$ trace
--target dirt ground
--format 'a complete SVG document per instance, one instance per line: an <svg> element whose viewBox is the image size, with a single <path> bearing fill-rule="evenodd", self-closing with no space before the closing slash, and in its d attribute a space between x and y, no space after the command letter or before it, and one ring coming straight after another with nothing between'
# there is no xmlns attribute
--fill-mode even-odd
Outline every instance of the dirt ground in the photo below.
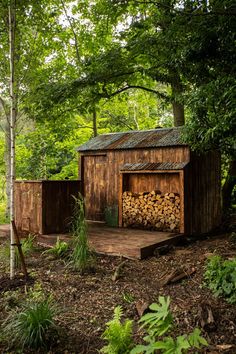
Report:
<svg viewBox="0 0 236 354"><path fill-rule="evenodd" d="M51 347L48 353L55 354L65 353L95 354L105 343L100 339L105 327L105 323L112 318L114 308L119 304L123 307L125 316L137 322L139 318L136 306L140 300L150 304L157 301L159 295L169 295L171 299L171 309L175 322L173 333L177 335L191 332L196 326L201 327L200 309L208 304L212 309L214 324L201 330L210 347L200 353L236 353L236 305L230 305L222 299L214 298L210 291L203 284L203 278L204 268L207 257L213 254L218 254L228 258L236 257L236 244L229 241L228 235L219 235L209 238L180 245L172 249L166 254L153 257L143 261L133 260L127 260L123 267L121 277L115 281L111 280L116 268L123 260L117 257L98 256L95 273L81 275L68 269L61 260L48 260L42 253L42 249L35 252L27 260L28 268L35 282L40 282L45 291L52 294L59 310L57 321L60 328L60 335L56 338L51 338ZM1 323L7 316L6 294L9 289L13 294L17 289L19 296L24 296L25 290L24 281L18 278L11 284L6 276L5 267L0 261L0 319ZM182 266L186 270L195 269L195 273L187 278L175 283L163 286L163 278ZM20 353L5 344L0 342L0 353ZM134 337L138 342L140 334L136 325ZM7 241L1 239L1 246Z"/></svg>

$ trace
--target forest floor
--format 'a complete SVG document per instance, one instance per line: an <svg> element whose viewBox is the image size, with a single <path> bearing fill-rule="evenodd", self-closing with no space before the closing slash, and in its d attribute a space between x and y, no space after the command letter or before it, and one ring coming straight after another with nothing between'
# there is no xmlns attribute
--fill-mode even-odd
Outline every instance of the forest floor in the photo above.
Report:
<svg viewBox="0 0 236 354"><path fill-rule="evenodd" d="M203 285L203 276L206 260L210 255L217 254L227 258L236 257L236 243L229 241L229 234L215 236L175 247L166 254L140 261L136 260L127 260L124 264L120 278L113 282L112 277L118 265L122 262L121 258L108 256L98 256L95 271L89 274L81 275L72 271L60 260L50 260L42 253L42 249L35 251L27 260L28 268L34 281L41 284L44 291L51 294L58 307L57 323L61 329L58 338L51 338L51 348L47 352L51 354L58 353L70 354L74 353L87 354L95 354L104 344L101 335L104 330L106 322L112 318L114 309L117 305L122 305L124 312L124 317L132 319L137 323L139 319L136 306L141 301L148 303L157 302L159 295L170 296L171 300L171 308L175 325L173 331L174 336L191 332L196 326L201 328L201 309L210 305L214 320L211 326L202 329L202 333L209 343L209 348L198 352L204 353L236 353L236 305L230 305L222 299L215 298L209 289ZM7 280L5 265L0 258L0 322L6 319L13 296L14 307L25 295L26 288L19 279L12 283ZM195 273L179 282L163 286L163 277L167 276L180 267L184 267L185 270L194 269ZM21 353L7 344L0 342L0 353ZM136 324L134 336L135 340L140 342L140 333ZM5 239L0 239L1 247L6 243ZM42 349L37 353L43 353Z"/></svg>

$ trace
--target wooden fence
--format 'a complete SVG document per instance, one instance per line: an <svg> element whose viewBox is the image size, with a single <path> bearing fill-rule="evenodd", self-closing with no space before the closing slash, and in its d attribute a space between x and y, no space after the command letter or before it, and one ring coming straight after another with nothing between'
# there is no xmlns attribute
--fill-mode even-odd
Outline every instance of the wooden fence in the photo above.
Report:
<svg viewBox="0 0 236 354"><path fill-rule="evenodd" d="M43 181L15 181L15 218L17 230L21 234L29 233L38 234L47 234L68 232L72 215L73 214L74 200L73 196L78 197L79 193L82 193L82 185L81 181L73 181L69 180L61 181L41 180Z"/></svg>

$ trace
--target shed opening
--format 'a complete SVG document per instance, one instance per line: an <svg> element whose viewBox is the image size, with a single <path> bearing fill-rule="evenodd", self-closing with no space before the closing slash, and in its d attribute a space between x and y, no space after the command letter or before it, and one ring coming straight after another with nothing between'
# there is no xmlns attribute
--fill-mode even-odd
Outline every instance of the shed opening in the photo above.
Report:
<svg viewBox="0 0 236 354"><path fill-rule="evenodd" d="M176 168L184 168L188 163L151 163L145 164L127 164L122 167L120 173L120 191L119 214L119 225L125 227L129 227L145 229L168 232L184 232L184 215L183 211L184 205L183 193L184 185L183 183L184 173L183 169L177 171ZM162 170L164 164L167 169Z"/></svg>

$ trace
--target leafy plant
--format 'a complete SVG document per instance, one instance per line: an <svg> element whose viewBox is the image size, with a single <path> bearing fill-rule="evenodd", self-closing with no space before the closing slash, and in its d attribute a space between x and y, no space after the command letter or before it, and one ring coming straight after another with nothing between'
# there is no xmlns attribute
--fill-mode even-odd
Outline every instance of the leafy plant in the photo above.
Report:
<svg viewBox="0 0 236 354"><path fill-rule="evenodd" d="M225 298L227 302L232 303L236 303L236 258L232 260L224 260L219 256L212 256L208 261L206 266L206 270L204 274L205 283L213 292L216 297L221 296Z"/></svg>
<svg viewBox="0 0 236 354"><path fill-rule="evenodd" d="M50 295L46 295L44 291L41 283L39 282L35 282L33 286L29 288L28 293L28 297L27 301L33 303L39 303L45 301L45 302L48 301L52 302L52 296Z"/></svg>
<svg viewBox="0 0 236 354"><path fill-rule="evenodd" d="M83 273L94 265L95 259L94 254L90 248L88 241L88 233L87 224L85 219L84 202L82 196L79 196L79 198L74 198L75 201L74 212L71 225L72 225L72 234L73 238L72 243L72 253L70 257L70 263L73 267L75 269Z"/></svg>
<svg viewBox="0 0 236 354"><path fill-rule="evenodd" d="M159 299L159 304L154 303L149 307L151 312L146 314L140 319L141 327L146 329L147 334L144 338L145 342L147 342L147 345L138 345L131 350L131 354L139 354L143 353L150 354L158 352L166 354L176 354L187 353L188 349L195 348L199 349L203 345L207 345L206 340L200 335L200 331L197 327L191 334L179 336L175 339L169 336L163 338L163 335L167 334L172 328L173 319L169 309L170 300L168 296L165 300L165 298L160 296Z"/></svg>
<svg viewBox="0 0 236 354"><path fill-rule="evenodd" d="M48 254L52 255L56 258L64 258L68 256L69 246L67 242L63 241L62 242L58 236L57 239L57 240L54 246L51 248L43 252L43 254Z"/></svg>
<svg viewBox="0 0 236 354"><path fill-rule="evenodd" d="M107 327L102 336L102 338L108 341L108 345L105 346L101 349L101 353L114 354L123 354L130 353L133 344L132 335L132 329L133 321L127 319L122 324L121 319L123 312L121 306L117 306L114 311L114 316L112 320L106 324Z"/></svg>

